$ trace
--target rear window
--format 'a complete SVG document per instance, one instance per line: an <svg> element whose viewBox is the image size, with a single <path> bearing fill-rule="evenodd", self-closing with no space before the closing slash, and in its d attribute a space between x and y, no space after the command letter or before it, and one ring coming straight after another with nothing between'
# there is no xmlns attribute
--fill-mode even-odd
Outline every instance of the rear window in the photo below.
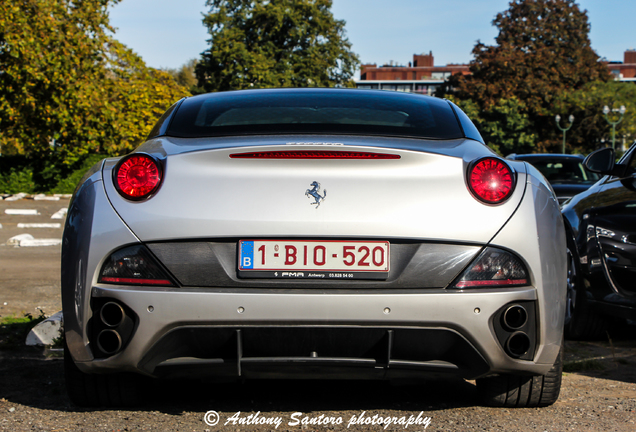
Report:
<svg viewBox="0 0 636 432"><path fill-rule="evenodd" d="M449 102L431 97L393 92L334 89L278 89L213 93L185 99L179 107L165 135L180 137L201 137L264 134L342 134L400 136L436 139L452 139L465 137Z"/></svg>

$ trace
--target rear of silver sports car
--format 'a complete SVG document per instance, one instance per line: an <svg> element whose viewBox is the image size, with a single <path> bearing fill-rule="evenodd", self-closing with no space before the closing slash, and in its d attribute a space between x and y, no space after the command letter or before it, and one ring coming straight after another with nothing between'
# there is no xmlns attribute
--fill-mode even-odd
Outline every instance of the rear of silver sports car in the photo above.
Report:
<svg viewBox="0 0 636 432"><path fill-rule="evenodd" d="M89 172L73 197L68 214L63 243L62 282L66 342L76 376L131 373L160 378L190 377L220 379L269 378L330 378L391 379L457 376L485 383L486 393L493 393L503 377L517 380L518 395L492 395L491 403L509 406L543 406L557 399L543 398L532 387L550 388L550 372L560 368L565 292L565 236L557 202L542 176L524 162L504 161L473 139L428 140L393 137L364 137L325 135L202 137L198 138L155 136L126 158L106 160ZM488 182L503 181L506 190L492 191Z"/></svg>

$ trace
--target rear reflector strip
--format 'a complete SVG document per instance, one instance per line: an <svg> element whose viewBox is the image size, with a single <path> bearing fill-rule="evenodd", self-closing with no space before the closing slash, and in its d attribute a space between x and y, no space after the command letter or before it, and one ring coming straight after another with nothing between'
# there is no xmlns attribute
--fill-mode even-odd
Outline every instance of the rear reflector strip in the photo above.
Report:
<svg viewBox="0 0 636 432"><path fill-rule="evenodd" d="M379 153L367 152L335 151L309 150L311 151L275 151L255 152L231 154L229 158L243 158L266 159L400 159L401 155Z"/></svg>
<svg viewBox="0 0 636 432"><path fill-rule="evenodd" d="M154 279L148 279L128 278L106 277L101 277L98 282L109 283L127 284L138 285L152 285L173 286L172 282L168 280Z"/></svg>
<svg viewBox="0 0 636 432"><path fill-rule="evenodd" d="M475 280L459 281L455 286L455 288L483 287L494 286L506 286L527 285L527 279L508 279L506 280Z"/></svg>

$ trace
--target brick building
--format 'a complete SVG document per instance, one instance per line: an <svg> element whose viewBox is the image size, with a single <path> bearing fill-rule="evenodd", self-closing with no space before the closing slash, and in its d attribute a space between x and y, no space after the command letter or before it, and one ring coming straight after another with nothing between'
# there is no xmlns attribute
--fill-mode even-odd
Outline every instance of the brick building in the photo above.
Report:
<svg viewBox="0 0 636 432"><path fill-rule="evenodd" d="M616 80L627 82L636 82L636 50L632 49L624 51L624 62L608 62L607 65Z"/></svg>
<svg viewBox="0 0 636 432"><path fill-rule="evenodd" d="M431 51L429 54L413 54L413 61L406 66L389 64L378 67L376 64L365 64L361 66L361 77L356 83L358 88L371 89L381 89L420 93L432 95L435 89L445 81L450 75L458 73L469 74L468 64L449 64L445 66L434 66L434 59Z"/></svg>
<svg viewBox="0 0 636 432"><path fill-rule="evenodd" d="M356 81L357 88L368 89L380 89L419 93L432 95L435 91L450 75L458 73L466 75L470 74L469 65L465 64L448 64L444 66L435 66L432 51L427 54L414 54L412 62L405 66L392 64L378 66L374 64L362 64L360 80ZM605 62L616 80L636 83L636 49L625 50L623 63L619 61Z"/></svg>

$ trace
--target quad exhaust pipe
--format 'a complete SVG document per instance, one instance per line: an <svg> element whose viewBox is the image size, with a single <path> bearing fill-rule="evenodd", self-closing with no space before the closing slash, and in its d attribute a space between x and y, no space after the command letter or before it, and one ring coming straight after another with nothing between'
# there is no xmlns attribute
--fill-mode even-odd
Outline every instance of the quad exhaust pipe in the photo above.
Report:
<svg viewBox="0 0 636 432"><path fill-rule="evenodd" d="M530 347L530 339L526 333L519 331L512 334L507 340L505 345L505 349L508 354L513 357L518 358L526 354Z"/></svg>
<svg viewBox="0 0 636 432"><path fill-rule="evenodd" d="M503 321L505 325L511 330L517 330L524 326L528 319L528 314L526 310L523 306L519 305L512 305L505 310L503 317Z"/></svg>
<svg viewBox="0 0 636 432"><path fill-rule="evenodd" d="M101 320L106 326L111 327L117 327L122 324L126 316L124 309L118 303L114 302L108 302L101 307L100 312L100 316Z"/></svg>
<svg viewBox="0 0 636 432"><path fill-rule="evenodd" d="M98 335L97 340L97 345L100 350L104 353L108 355L112 355L116 353L121 349L122 345L122 340L120 334L116 331L112 329L106 329L101 331Z"/></svg>
<svg viewBox="0 0 636 432"><path fill-rule="evenodd" d="M504 335L501 341L505 352L510 356L514 358L520 358L526 356L530 350L533 343L528 333L530 331L529 318L529 311L521 304L516 303L507 307L503 312L501 316L501 324Z"/></svg>
<svg viewBox="0 0 636 432"><path fill-rule="evenodd" d="M116 301L109 301L100 306L95 317L95 330L96 335L95 340L97 348L104 356L111 356L121 351L123 347L132 334L133 324L133 319L122 305Z"/></svg>

